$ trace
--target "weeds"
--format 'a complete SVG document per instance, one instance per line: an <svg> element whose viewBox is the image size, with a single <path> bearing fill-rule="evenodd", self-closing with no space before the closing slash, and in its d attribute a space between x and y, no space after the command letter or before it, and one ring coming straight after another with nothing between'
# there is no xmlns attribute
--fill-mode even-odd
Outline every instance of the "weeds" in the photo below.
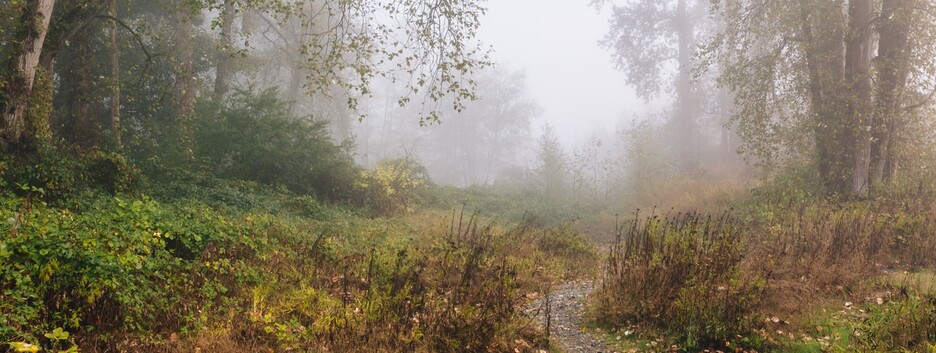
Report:
<svg viewBox="0 0 936 353"><path fill-rule="evenodd" d="M767 306L783 315L789 315L811 310L811 306L831 297L837 300L849 295L862 295L867 279L875 277L883 271L912 270L933 266L930 254L936 253L936 246L932 234L936 234L936 224L924 212L912 205L864 204L837 206L815 203L798 207L778 207L760 212L759 221L752 221L745 266L747 270L770 274L771 283L768 289Z"/></svg>
<svg viewBox="0 0 936 353"><path fill-rule="evenodd" d="M783 204L761 204L745 209L743 223L726 216L712 217L691 213L673 216L637 218L627 227L618 227L617 236L611 245L602 287L593 298L593 314L600 324L617 328L665 331L682 349L727 348L728 343L759 349L782 346L801 341L796 347L824 349L835 346L864 351L920 351L932 344L936 313L933 309L932 295L891 288L884 292L903 295L882 295L873 280L883 273L930 268L934 265L931 254L936 253L936 223L928 215L931 210L925 202L883 202L842 204L790 202ZM787 319L819 311L833 313L840 336L805 329ZM876 298L864 308L852 303L868 302L867 297Z"/></svg>
<svg viewBox="0 0 936 353"><path fill-rule="evenodd" d="M858 337L859 347L866 351L896 350L925 352L936 344L936 296L914 293L908 295L900 300L890 301L881 305L870 306L867 317L858 327L856 332L864 332Z"/></svg>
<svg viewBox="0 0 936 353"><path fill-rule="evenodd" d="M627 227L619 227L615 240L611 246L602 286L595 297L593 310L599 322L613 326L629 325L661 328L677 335L676 340L686 349L718 346L726 340L734 340L736 335L746 336L751 330L750 315L758 306L764 283L760 277L746 275L738 269L743 256L740 227L727 213L716 218L695 213L686 213L673 216L662 217L655 215L642 219L638 217Z"/></svg>
<svg viewBox="0 0 936 353"><path fill-rule="evenodd" d="M74 209L54 208L33 199L2 195L0 209L10 219L2 230L12 235L0 240L0 312L0 342L18 342L46 346L53 343L41 335L59 326L69 331L82 351L128 350L133 351L276 351L469 352L532 351L546 343L542 332L531 326L522 309L543 286L589 273L586 269L597 267L597 257L590 244L570 227L544 228L531 219L513 226L481 225L481 218L469 216L451 223L437 213L407 221L365 218L333 209L315 207L311 213L288 200L290 195L256 193L247 190L255 199L234 208L211 209L199 200L177 199L167 204L147 198L103 196L72 205ZM218 202L214 195L235 195L250 185L234 185L232 189L205 192L208 202Z"/></svg>
<svg viewBox="0 0 936 353"><path fill-rule="evenodd" d="M298 303L313 303L301 308L295 300L297 293L277 295L277 291L266 291L263 308L253 314L254 331L282 332L268 338L264 345L285 349L292 347L306 350L363 351L470 352L527 350L545 341L539 333L521 324L526 321L522 310L530 293L539 290L543 282L555 282L570 274L576 260L595 261L594 252L588 250L584 241L567 239L580 237L566 228L550 230L540 228L530 221L506 228L493 225L480 226L477 216L451 222L449 232L420 236L420 241L382 249L374 248L365 254L349 254L337 262L322 269L329 280L310 284L307 299L314 291L314 297ZM558 265L551 270L544 267L544 256L557 256Z"/></svg>

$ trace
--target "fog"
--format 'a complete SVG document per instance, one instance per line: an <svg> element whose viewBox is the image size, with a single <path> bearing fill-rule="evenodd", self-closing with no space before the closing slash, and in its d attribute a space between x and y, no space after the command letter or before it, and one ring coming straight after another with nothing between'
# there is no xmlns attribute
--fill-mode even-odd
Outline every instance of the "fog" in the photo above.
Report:
<svg viewBox="0 0 936 353"><path fill-rule="evenodd" d="M641 32L659 39L650 41L649 48L637 49L619 46L632 45L635 38L620 34L620 29L638 25L613 20L614 6L594 6L586 1L491 1L482 17L475 41L488 53L492 65L470 78L478 81L475 100L467 103L462 111L442 109L440 120L421 125L425 104L398 105L397 98L405 93L394 80L383 80L374 96L366 98L365 116L354 124L350 138L356 143L356 161L369 168L382 161L396 159L412 160L424 166L435 183L459 186L517 184L534 189L548 188L543 153L545 141L555 140L556 173L561 174L561 202L585 202L585 198L601 197L605 203L624 196L633 200L641 178L674 178L703 164L722 164L725 155L733 156L738 143L725 139L726 104L714 96L700 93L706 89L717 93L712 79L703 84L679 81L690 75L690 63L680 68L677 52L672 23L660 18L667 26ZM693 8L693 45L701 45L707 35L706 9L700 1ZM628 58L623 53L629 50L648 57ZM657 76L641 79L646 73L633 73L642 69ZM588 197L583 196L584 184L591 185ZM655 85L649 94L645 84L635 79ZM497 89L502 86L512 87L509 94ZM512 129L507 136L500 133L507 125ZM686 93L677 87L689 87L692 93ZM635 88L645 89L640 98ZM505 125L491 125L498 120ZM728 158L735 165L739 159ZM691 101L678 106L674 103Z"/></svg>
<svg viewBox="0 0 936 353"><path fill-rule="evenodd" d="M526 106L522 126L516 134L499 138L497 144L506 143L511 147L504 150L489 149L491 141L464 145L475 129L490 129L482 121L492 118L484 107L501 98L502 92L485 91L493 86L482 82L476 89L477 99L460 112L446 110L439 121L422 126L417 123L421 105L400 106L395 99L403 92L392 82L385 80L375 96L368 99L364 117L354 124L352 137L357 147L357 161L363 165L372 167L380 161L399 158L413 160L426 166L434 182L462 186L495 184L505 178L522 179L522 183L532 182L529 175L541 161L537 161L538 140L547 124L556 135L562 151L569 160L589 143L602 145L600 153L607 163L620 158L616 150L624 143L623 133L637 117L652 117L662 124L666 98L649 102L638 98L621 71L614 66L609 49L599 44L608 34L611 11L598 9L585 2L523 0L490 2L480 22L477 40L481 47L489 50L492 67L477 77L510 76L518 80L519 90L515 92ZM500 116L493 119L505 120L512 117Z"/></svg>
<svg viewBox="0 0 936 353"><path fill-rule="evenodd" d="M0 234L0 343L7 351L274 352L541 352L570 351L777 352L781 351L934 352L936 324L936 0L249 0L0 0Z"/></svg>
<svg viewBox="0 0 936 353"><path fill-rule="evenodd" d="M610 11L598 11L583 1L500 0L488 2L488 13L483 17L478 39L494 47L494 59L503 65L525 71L528 77L529 94L543 109L540 119L555 126L560 140L566 146L583 141L594 134L602 135L615 129L622 120L629 120L636 114L646 112L648 108L626 83L623 73L613 67L608 50L600 46L599 42L607 34Z"/></svg>

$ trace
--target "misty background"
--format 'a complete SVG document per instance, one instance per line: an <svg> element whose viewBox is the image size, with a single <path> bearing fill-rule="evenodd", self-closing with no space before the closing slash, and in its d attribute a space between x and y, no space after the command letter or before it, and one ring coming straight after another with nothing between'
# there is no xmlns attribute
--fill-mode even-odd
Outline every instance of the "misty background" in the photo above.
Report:
<svg viewBox="0 0 936 353"><path fill-rule="evenodd" d="M602 158L611 158L613 146L622 144L623 132L639 117L662 113L665 108L665 98L649 102L641 100L627 83L623 73L615 68L608 50L599 43L608 35L611 11L599 9L584 2L519 0L489 2L477 38L489 51L494 66L481 75L477 99L463 112L446 111L440 122L419 126L414 106L400 107L392 93L370 99L364 117L351 122L351 136L355 144L358 162L368 167L387 159L411 159L426 166L433 182L459 186L490 185L498 182L525 182L536 165L537 141L546 125L550 125L564 151L570 154L589 143L602 145ZM511 128L501 136L475 139L484 129L498 129ZM388 92L397 93L389 82L383 88ZM500 122L505 126L492 126L490 122Z"/></svg>

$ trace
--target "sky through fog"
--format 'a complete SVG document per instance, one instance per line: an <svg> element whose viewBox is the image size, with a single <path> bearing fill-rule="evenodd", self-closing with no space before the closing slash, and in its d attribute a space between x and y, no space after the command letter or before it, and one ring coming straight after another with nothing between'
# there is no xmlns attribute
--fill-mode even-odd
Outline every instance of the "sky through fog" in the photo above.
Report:
<svg viewBox="0 0 936 353"><path fill-rule="evenodd" d="M536 125L534 133L537 137L543 120L553 125L567 149L594 134L605 135L617 128L622 117L629 120L633 115L645 112L644 104L625 83L624 74L614 69L609 51L598 44L608 30L609 8L599 13L584 0L492 0L487 2L488 12L482 19L479 37L486 44L494 47L493 59L513 70L526 71L528 94L543 108L540 121Z"/></svg>

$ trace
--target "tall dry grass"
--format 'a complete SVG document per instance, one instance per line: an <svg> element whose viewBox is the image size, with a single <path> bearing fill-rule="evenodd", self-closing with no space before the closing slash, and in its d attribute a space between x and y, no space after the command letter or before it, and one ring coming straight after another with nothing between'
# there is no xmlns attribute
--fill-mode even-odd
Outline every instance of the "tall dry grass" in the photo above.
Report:
<svg viewBox="0 0 936 353"><path fill-rule="evenodd" d="M728 341L752 348L762 348L776 343L764 318L795 318L847 301L857 301L879 290L874 279L886 273L908 271L933 270L936 264L936 214L931 204L920 202L876 202L834 204L826 202L769 204L746 210L741 221L727 215L713 216L691 213L637 217L627 226L618 227L605 267L602 287L592 299L592 314L600 323L614 328L635 327L654 332L668 332L676 344L685 349L726 348ZM927 298L918 296L916 308L926 308ZM927 327L927 320L906 320L920 327ZM912 313L924 317L935 314L921 309ZM892 331L876 329L893 337Z"/></svg>

